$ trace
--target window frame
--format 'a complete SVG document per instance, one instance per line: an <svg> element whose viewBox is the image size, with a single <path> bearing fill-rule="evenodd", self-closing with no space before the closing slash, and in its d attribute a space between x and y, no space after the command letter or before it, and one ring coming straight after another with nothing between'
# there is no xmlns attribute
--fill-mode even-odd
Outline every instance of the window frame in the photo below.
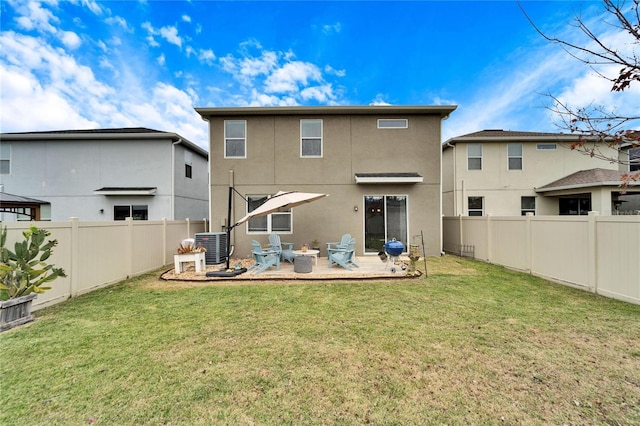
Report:
<svg viewBox="0 0 640 426"><path fill-rule="evenodd" d="M118 204L113 206L113 221L119 221L126 220L126 218L130 217L134 220L148 220L148 205L134 204L126 205L128 204ZM121 214L116 214L116 209L123 210L128 207L128 214L120 218ZM140 218L133 214L137 211L142 211L144 217Z"/></svg>
<svg viewBox="0 0 640 426"><path fill-rule="evenodd" d="M533 215L536 215L537 205L537 197L533 196L521 196L521 215L525 217L527 213L533 213ZM533 199L533 208L529 207L525 207L524 203L526 198L528 200Z"/></svg>
<svg viewBox="0 0 640 426"><path fill-rule="evenodd" d="M467 163L467 171L483 171L483 143L471 143L466 145ZM470 152L470 148L477 146L480 148L480 152L479 156L475 155L472 156ZM479 159L480 165L479 163L479 168L470 168L470 160L475 160Z"/></svg>
<svg viewBox="0 0 640 426"><path fill-rule="evenodd" d="M507 143L507 170L512 171L523 171L523 154L524 148L522 143ZM520 147L520 155L513 155L510 151L510 147ZM519 160L519 168L512 167L512 160Z"/></svg>
<svg viewBox="0 0 640 426"><path fill-rule="evenodd" d="M247 120L224 120L224 159L247 159ZM243 123L243 130L244 137L232 137L227 135L227 123ZM243 155L228 155L228 144L235 141L242 141L243 145Z"/></svg>
<svg viewBox="0 0 640 426"><path fill-rule="evenodd" d="M468 216L472 216L477 217L484 216L485 205L484 200L485 196L468 196L467 199L467 212ZM479 208L473 207L475 208L471 208L471 200L474 199L479 199L481 203L481 207ZM481 213L479 214L476 213Z"/></svg>
<svg viewBox="0 0 640 426"><path fill-rule="evenodd" d="M192 179L193 169L193 154L189 151L185 151L184 153L185 169L185 177L189 179Z"/></svg>
<svg viewBox="0 0 640 426"><path fill-rule="evenodd" d="M11 160L12 148L11 144L2 142L4 143L0 143L0 175L11 175L11 165L12 161Z"/></svg>
<svg viewBox="0 0 640 426"><path fill-rule="evenodd" d="M276 233L285 235L293 233L293 213L291 208L286 211L280 212L275 212L262 217L249 219L246 223L246 233L252 235L265 235L273 233ZM247 215L267 201L269 197L274 194L251 194L246 196L246 213ZM274 229L273 223L275 218L287 217L289 217L289 229ZM256 227L252 230L252 225L256 223L255 220L266 220L265 227L261 228ZM262 203L252 206L253 199L265 199Z"/></svg>
<svg viewBox="0 0 640 426"><path fill-rule="evenodd" d="M323 138L324 128L323 119L300 119L300 158L323 158ZM313 122L320 122L320 136L305 136L303 131L304 127L304 123L310 123ZM305 141L311 142L312 141L319 141L320 145L320 155L304 155L304 149Z"/></svg>
<svg viewBox="0 0 640 426"><path fill-rule="evenodd" d="M536 150L543 151L557 150L557 144L555 143L537 143L536 146Z"/></svg>
<svg viewBox="0 0 640 426"><path fill-rule="evenodd" d="M628 150L628 152L629 172L633 172L640 171L640 147L633 147Z"/></svg>
<svg viewBox="0 0 640 426"><path fill-rule="evenodd" d="M387 130L408 129L408 119L404 118L384 118L382 119L377 119L377 128ZM396 122L401 125L381 125L385 122L389 124Z"/></svg>

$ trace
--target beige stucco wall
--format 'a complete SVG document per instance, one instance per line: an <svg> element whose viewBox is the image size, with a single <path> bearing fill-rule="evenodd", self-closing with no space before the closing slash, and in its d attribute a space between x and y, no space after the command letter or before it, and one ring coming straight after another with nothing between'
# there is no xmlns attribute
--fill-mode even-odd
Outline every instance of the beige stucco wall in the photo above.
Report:
<svg viewBox="0 0 640 426"><path fill-rule="evenodd" d="M471 196L484 196L485 214L498 216L520 215L522 196L536 196L537 215L558 214L558 204L556 199L548 199L535 192L535 188L540 187L578 171L599 168L616 170L618 166L608 161L590 157L571 150L565 145L558 143L556 150L536 150L537 141L525 142L519 141L509 142L479 141L483 146L483 163L482 170L467 170L467 142L456 143L454 147L445 147L443 154L443 211L445 215L468 215L467 199ZM508 143L523 143L523 170L508 170L508 163L507 147ZM611 155L615 155L615 151L611 150ZM602 150L610 150L604 146Z"/></svg>
<svg viewBox="0 0 640 426"><path fill-rule="evenodd" d="M317 238L324 248L326 242L339 240L343 234L349 233L357 239L356 249L358 255L364 255L364 195L408 195L409 238L424 232L427 255L437 255L441 252L440 207L440 114L401 114L396 117L409 119L408 129L377 129L377 119L389 116L360 114L302 115L279 115L247 116L247 159L224 159L224 119L244 119L240 116L209 116L210 128L211 216L212 232L222 232L226 220L230 171L233 171L233 185L240 194L272 194L280 190L328 193L329 197L293 210L293 234L281 236L283 241L293 242L298 247ZM323 120L323 158L300 158L300 120L304 118L319 118ZM356 184L354 174L359 173L379 173L416 172L423 176L423 182L415 184L369 185ZM234 230L232 237L236 256L249 256L251 239L267 242L267 235L247 235L244 223ZM246 204L238 194L233 196L233 221L237 220L246 214Z"/></svg>

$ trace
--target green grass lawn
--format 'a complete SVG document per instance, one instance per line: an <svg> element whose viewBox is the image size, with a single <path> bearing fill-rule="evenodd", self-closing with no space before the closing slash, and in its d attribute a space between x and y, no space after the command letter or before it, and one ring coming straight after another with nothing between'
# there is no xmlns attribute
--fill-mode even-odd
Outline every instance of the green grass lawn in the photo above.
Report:
<svg viewBox="0 0 640 426"><path fill-rule="evenodd" d="M640 424L640 306L615 301L480 262L447 256L429 260L429 278L372 282L268 283L233 284L181 283L158 281L159 272L138 277L37 312L36 322L0 334L0 425L69 425L352 424Z"/></svg>

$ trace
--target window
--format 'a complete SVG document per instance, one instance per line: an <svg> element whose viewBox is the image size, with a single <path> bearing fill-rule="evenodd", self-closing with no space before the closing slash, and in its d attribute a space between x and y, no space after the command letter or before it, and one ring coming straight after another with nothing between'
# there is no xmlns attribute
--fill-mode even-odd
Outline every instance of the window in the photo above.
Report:
<svg viewBox="0 0 640 426"><path fill-rule="evenodd" d="M631 148L629 151L629 171L640 171L640 147L636 147L638 148Z"/></svg>
<svg viewBox="0 0 640 426"><path fill-rule="evenodd" d="M286 211L272 213L268 215L250 219L247 223L247 232L250 233L261 233L259 234L276 232L281 233L292 233L292 214L290 209ZM266 202L269 197L268 195L249 195L247 198L247 213L251 212Z"/></svg>
<svg viewBox="0 0 640 426"><path fill-rule="evenodd" d="M467 148L468 170L482 170L482 154L483 148L482 144L468 144Z"/></svg>
<svg viewBox="0 0 640 426"><path fill-rule="evenodd" d="M484 214L483 203L484 197L472 196L474 197L468 197L468 216L483 216Z"/></svg>
<svg viewBox="0 0 640 426"><path fill-rule="evenodd" d="M591 209L591 201L590 194L583 195L578 195L573 197L561 198L559 200L559 215L588 215L588 213Z"/></svg>
<svg viewBox="0 0 640 426"><path fill-rule="evenodd" d="M300 121L301 143L301 157L307 157L318 158L323 156L322 145L323 121L320 119L305 119Z"/></svg>
<svg viewBox="0 0 640 426"><path fill-rule="evenodd" d="M539 150L556 150L557 146L555 143L540 143L536 145L536 149Z"/></svg>
<svg viewBox="0 0 640 426"><path fill-rule="evenodd" d="M378 119L378 129L404 129L408 128L408 119Z"/></svg>
<svg viewBox="0 0 640 426"><path fill-rule="evenodd" d="M11 164L11 145L4 143L0 143L0 174L4 174L8 175L11 171L10 162Z"/></svg>
<svg viewBox="0 0 640 426"><path fill-rule="evenodd" d="M522 144L507 144L508 154L508 170L522 170L523 162L523 148Z"/></svg>
<svg viewBox="0 0 640 426"><path fill-rule="evenodd" d="M193 159L192 161L193 153L189 151L185 151L185 177L191 179L192 177L192 165Z"/></svg>
<svg viewBox="0 0 640 426"><path fill-rule="evenodd" d="M536 197L532 196L525 196L521 197L521 215L524 216L528 213L533 213L535 216L536 210Z"/></svg>
<svg viewBox="0 0 640 426"><path fill-rule="evenodd" d="M128 217L132 217L133 220L148 220L148 206L144 205L115 205L114 208L114 220L124 220Z"/></svg>
<svg viewBox="0 0 640 426"><path fill-rule="evenodd" d="M246 158L246 120L225 120L224 125L225 140L224 151L224 158Z"/></svg>

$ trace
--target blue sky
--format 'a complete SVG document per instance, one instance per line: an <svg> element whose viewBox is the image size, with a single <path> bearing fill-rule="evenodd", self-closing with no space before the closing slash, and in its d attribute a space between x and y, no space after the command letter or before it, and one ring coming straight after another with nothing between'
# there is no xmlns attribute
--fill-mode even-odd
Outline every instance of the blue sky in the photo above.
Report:
<svg viewBox="0 0 640 426"><path fill-rule="evenodd" d="M207 125L192 108L199 107L302 105L458 105L458 109L443 124L443 140L483 129L558 131L552 115L543 107L550 101L543 94L552 93L575 106L598 105L614 106L620 111L639 111L640 85L620 94L609 93L610 85L591 70L536 34L515 1L204 1L111 1L75 0L56 1L0 0L0 132L123 127L147 127L176 133L207 149ZM605 38L625 48L632 48L604 21L601 2L523 1L522 5L534 21L547 32L572 41L579 35L570 23L578 12ZM604 67L599 71L615 75L615 69Z"/></svg>

